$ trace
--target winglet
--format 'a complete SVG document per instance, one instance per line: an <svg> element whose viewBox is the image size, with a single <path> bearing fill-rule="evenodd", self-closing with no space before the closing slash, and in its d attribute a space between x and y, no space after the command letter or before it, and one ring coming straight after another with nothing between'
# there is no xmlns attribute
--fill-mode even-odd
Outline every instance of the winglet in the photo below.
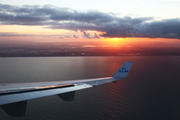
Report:
<svg viewBox="0 0 180 120"><path fill-rule="evenodd" d="M117 72L111 77L116 78L126 78L130 70L133 63L134 62L126 62L117 70L119 71L115 71Z"/></svg>

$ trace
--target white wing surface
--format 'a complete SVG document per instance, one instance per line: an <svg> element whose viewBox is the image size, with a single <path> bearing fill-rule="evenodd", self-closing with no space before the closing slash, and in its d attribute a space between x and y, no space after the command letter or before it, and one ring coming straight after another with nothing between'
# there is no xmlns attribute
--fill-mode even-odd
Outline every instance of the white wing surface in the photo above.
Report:
<svg viewBox="0 0 180 120"><path fill-rule="evenodd" d="M57 95L62 99L66 101L70 101L74 100L75 92L75 91L93 87L110 82L116 82L116 81L127 77L133 63L134 62L125 62L112 77L108 77L91 79L74 80L66 81L43 82L27 83L16 83L0 84L0 106L5 112L11 116L18 117L20 117L25 116L27 101L28 100L52 95Z"/></svg>

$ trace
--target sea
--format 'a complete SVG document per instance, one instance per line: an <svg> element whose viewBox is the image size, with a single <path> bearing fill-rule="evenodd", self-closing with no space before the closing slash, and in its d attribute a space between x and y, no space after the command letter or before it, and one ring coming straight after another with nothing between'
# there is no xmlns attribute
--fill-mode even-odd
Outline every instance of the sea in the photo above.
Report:
<svg viewBox="0 0 180 120"><path fill-rule="evenodd" d="M116 83L109 83L82 90L76 91L74 101L70 102L61 100L57 95L50 96L31 100L27 102L26 116L18 118L9 116L0 107L0 120L180 120L180 56L131 56L109 57L103 57L8 57L0 58L0 83L18 83L27 82L60 81L95 78L106 77L112 76L114 73L124 62L129 61L134 62L129 74L130 79L124 79L120 80Z"/></svg>

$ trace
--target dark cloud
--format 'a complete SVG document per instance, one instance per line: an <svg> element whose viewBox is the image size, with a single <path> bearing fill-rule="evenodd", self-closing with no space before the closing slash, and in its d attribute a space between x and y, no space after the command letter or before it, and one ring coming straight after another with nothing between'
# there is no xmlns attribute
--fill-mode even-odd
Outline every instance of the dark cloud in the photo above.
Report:
<svg viewBox="0 0 180 120"><path fill-rule="evenodd" d="M59 39L64 39L64 37L59 37Z"/></svg>
<svg viewBox="0 0 180 120"><path fill-rule="evenodd" d="M156 37L165 38L173 38L180 39L180 19L168 19L157 21L150 17L137 18L133 18L129 16L123 17L119 17L115 15L117 14L98 12L100 11L79 11L73 10L69 8L61 8L50 5L46 5L42 6L32 5L16 6L10 5L0 4L0 24L11 25L28 25L33 26L37 25L44 26L44 28L59 29L63 29L77 31L82 31L85 38L91 38L86 31L98 31L103 33L100 37L143 37L158 38ZM96 33L94 39L99 37Z"/></svg>
<svg viewBox="0 0 180 120"><path fill-rule="evenodd" d="M90 34L84 31L82 31L85 38L89 38L90 40Z"/></svg>
<svg viewBox="0 0 180 120"><path fill-rule="evenodd" d="M145 37L155 37L170 38L176 38L180 39L180 19L165 19L165 20L150 22L152 23L145 23L139 27L138 31L140 35L140 36Z"/></svg>
<svg viewBox="0 0 180 120"><path fill-rule="evenodd" d="M94 34L94 38L100 38L95 32Z"/></svg>
<svg viewBox="0 0 180 120"><path fill-rule="evenodd" d="M79 38L75 35L73 35L74 38Z"/></svg>

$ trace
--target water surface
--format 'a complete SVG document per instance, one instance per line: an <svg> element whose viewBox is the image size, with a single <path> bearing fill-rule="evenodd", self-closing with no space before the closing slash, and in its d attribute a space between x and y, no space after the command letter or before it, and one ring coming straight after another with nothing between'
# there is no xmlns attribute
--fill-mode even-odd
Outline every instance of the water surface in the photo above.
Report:
<svg viewBox="0 0 180 120"><path fill-rule="evenodd" d="M131 70L129 74L130 79L124 79L117 82L116 84L110 83L98 86L94 88L87 89L76 92L75 100L72 102L67 102L62 100L56 96L52 96L31 100L28 101L27 107L26 116L21 118L16 118L8 116L1 108L0 111L0 119L13 120L13 119L22 120L32 120L37 119L50 120L57 120L61 119L70 120L74 119L81 120L90 119L115 120L152 120L180 120L180 74L180 57L176 56L147 57L133 56L129 57L44 57L12 58L0 58L0 82L3 83L32 82L49 81L56 81L78 79L91 78L106 77L110 76L126 61L130 61L134 62Z"/></svg>

